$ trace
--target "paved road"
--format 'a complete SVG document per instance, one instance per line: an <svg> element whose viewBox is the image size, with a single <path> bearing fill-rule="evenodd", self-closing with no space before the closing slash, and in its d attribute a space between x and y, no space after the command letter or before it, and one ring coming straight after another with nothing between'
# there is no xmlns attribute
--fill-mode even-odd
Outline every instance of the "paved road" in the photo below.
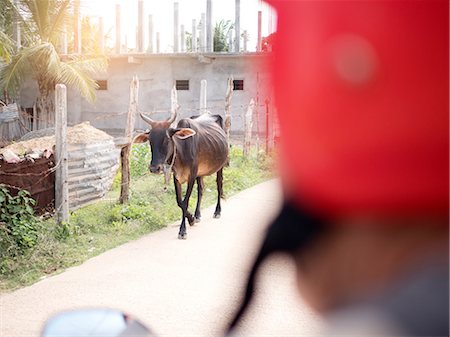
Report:
<svg viewBox="0 0 450 337"><path fill-rule="evenodd" d="M273 180L254 187L231 198L223 203L222 219L212 219L213 208L204 209L202 223L188 229L188 239L184 241L177 240L178 224L174 224L165 229L106 252L76 267L27 287L0 297L0 337L37 337L44 321L52 314L62 310L90 306L103 306L123 309L133 315L150 327L160 336L219 336L224 323L231 317L240 297L242 283L265 227L278 208L280 200L278 182ZM320 326L320 320L307 310L300 300L292 296L295 290L295 284L292 266L288 260L280 256L269 260L261 274L257 299L237 334L248 336L312 336Z"/></svg>

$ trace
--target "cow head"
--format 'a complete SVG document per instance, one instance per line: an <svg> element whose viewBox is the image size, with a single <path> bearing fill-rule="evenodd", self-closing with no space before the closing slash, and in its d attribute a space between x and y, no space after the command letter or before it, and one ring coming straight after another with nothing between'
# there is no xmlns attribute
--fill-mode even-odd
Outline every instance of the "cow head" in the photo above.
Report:
<svg viewBox="0 0 450 337"><path fill-rule="evenodd" d="M137 143L142 143L148 141L151 148L152 157L149 166L150 173L162 173L165 164L170 164L170 160L174 152L175 140L183 140L195 135L195 131L189 128L177 128L175 129L170 127L176 118L176 114L174 114L168 119L164 121L155 121L147 116L141 114L142 119L148 123L151 127L150 131L137 135L132 142Z"/></svg>

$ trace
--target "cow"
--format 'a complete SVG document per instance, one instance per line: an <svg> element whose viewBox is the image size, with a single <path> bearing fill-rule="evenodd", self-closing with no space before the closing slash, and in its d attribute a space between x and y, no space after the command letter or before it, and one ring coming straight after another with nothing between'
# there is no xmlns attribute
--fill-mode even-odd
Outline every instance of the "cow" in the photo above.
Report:
<svg viewBox="0 0 450 337"><path fill-rule="evenodd" d="M166 120L162 121L156 121L140 112L142 119L151 126L150 131L138 135L132 140L136 143L143 143L148 141L151 149L152 157L149 166L150 173L160 174L167 168L172 169L177 203L182 211L182 217L178 235L178 239L187 239L186 218L191 226L202 218L200 208L204 186L203 177L217 173L216 179L218 195L214 218L219 218L221 214L221 198L223 198L223 168L228 162L228 144L226 135L223 128L223 121L221 116L208 113L179 120L176 128L170 127L176 118L176 113ZM190 197L195 183L197 183L198 197L194 217L188 210ZM186 182L188 187L182 200L182 186Z"/></svg>

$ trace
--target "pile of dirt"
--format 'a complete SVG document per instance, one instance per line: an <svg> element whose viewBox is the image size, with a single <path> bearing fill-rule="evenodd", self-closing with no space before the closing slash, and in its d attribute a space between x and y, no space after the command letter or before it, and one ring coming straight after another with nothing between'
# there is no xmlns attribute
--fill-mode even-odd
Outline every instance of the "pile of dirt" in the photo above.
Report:
<svg viewBox="0 0 450 337"><path fill-rule="evenodd" d="M90 125L89 122L87 122L76 125L73 127L68 128L68 144L85 144L105 140L111 140L114 138L105 132L98 129Z"/></svg>
<svg viewBox="0 0 450 337"><path fill-rule="evenodd" d="M53 148L55 144L55 135L39 137L40 133L36 131L35 135L25 136L25 138L32 138L27 140L17 142L0 149L0 157L5 157L5 155L13 153L19 157L23 157L31 155L32 159L37 156L41 157L45 154L53 153ZM113 137L102 131L90 125L88 121L68 128L67 133L67 140L69 144L89 144L113 139ZM33 138L35 136L38 138Z"/></svg>

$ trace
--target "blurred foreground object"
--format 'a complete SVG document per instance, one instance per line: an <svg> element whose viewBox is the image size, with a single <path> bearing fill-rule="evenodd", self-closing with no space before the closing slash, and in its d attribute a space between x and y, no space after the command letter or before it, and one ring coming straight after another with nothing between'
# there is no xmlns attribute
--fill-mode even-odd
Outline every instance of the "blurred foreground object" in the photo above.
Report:
<svg viewBox="0 0 450 337"><path fill-rule="evenodd" d="M274 57L272 72L281 131L281 173L286 205L270 227L250 275L243 304L231 326L235 327L250 302L258 269L265 258L275 252L288 252L296 261L300 294L309 304L328 319L330 327L325 335L390 336L449 336L448 220L449 208L449 32L449 5L446 1L294 1L268 0L277 9L278 27L274 43Z"/></svg>
<svg viewBox="0 0 450 337"><path fill-rule="evenodd" d="M117 310L101 308L92 308L90 309L81 309L59 313L48 320L45 325L42 332L41 337L95 337L149 337L154 336L148 328L138 321L127 314Z"/></svg>

